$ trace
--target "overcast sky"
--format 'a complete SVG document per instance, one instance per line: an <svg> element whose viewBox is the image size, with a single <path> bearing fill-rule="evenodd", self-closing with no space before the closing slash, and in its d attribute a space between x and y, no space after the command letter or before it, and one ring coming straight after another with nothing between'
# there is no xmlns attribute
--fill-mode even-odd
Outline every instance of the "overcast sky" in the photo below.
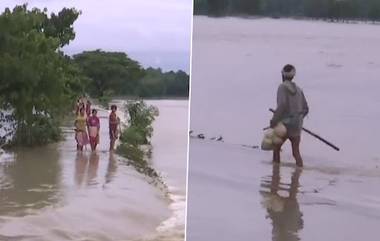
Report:
<svg viewBox="0 0 380 241"><path fill-rule="evenodd" d="M18 4L28 3L29 8L36 7L42 8L47 7L49 11L57 12L64 7L74 7L83 12L74 25L76 36L75 40L70 43L70 45L64 48L65 52L71 55L86 50L90 50L99 49L111 51L124 51L131 57L137 60L144 66L160 67L165 70L175 70L182 69L189 73L190 53L191 21L192 15L192 0L32 0L28 1L10 0L0 0L1 13L7 7L12 8Z"/></svg>

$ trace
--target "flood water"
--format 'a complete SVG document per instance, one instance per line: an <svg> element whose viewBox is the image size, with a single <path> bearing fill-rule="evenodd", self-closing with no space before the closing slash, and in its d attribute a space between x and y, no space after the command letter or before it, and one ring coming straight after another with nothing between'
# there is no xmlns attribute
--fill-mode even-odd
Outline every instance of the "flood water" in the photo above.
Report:
<svg viewBox="0 0 380 241"><path fill-rule="evenodd" d="M77 153L72 126L64 127L65 140L59 143L37 148L29 149L23 148L1 154L0 161L0 240L98 240L150 240L162 235L162 227L167 220L177 215L171 206L174 202L171 197L172 192L158 187L152 183L152 178L139 172L126 160L116 154L109 153L108 120L108 111L100 110L98 113L101 123L100 145L96 153L91 153L89 145L83 153ZM186 158L183 159L182 150L187 144L187 118L184 123L169 122L173 128L172 132L158 125L160 121L176 117L177 114L187 116L187 101L169 101L174 108L163 108L155 126L153 144L153 158L150 162L153 167L159 173L166 171L165 164L177 159L178 168L182 173L186 168ZM167 135L178 137L184 136L184 140L172 140L172 158L160 159L155 157L155 152L166 152L166 143L162 145L161 140ZM168 171L166 175L162 175L164 181L181 190L186 190L181 180L177 182L176 173ZM166 234L170 231L175 233L170 236L180 238L184 231L182 225L184 218L166 229ZM156 101L156 106L161 110L160 104L166 101ZM185 200L185 196L178 194L181 200ZM118 102L121 109L122 102Z"/></svg>
<svg viewBox="0 0 380 241"><path fill-rule="evenodd" d="M380 133L377 123L380 117L379 105L380 101L378 76L380 72L380 59L378 44L380 40L380 26L367 24L341 24L316 21L195 17L194 23L192 63L191 115L190 126L195 135L202 133L206 136L205 140L191 138L189 155L188 213L187 240L273 240L277 241L298 240L345 240L377 240L376 232L380 219L380 154L377 140ZM267 108L274 107L277 88L281 81L281 68L288 63L295 65L297 69L296 81L303 89L310 105L310 113L303 125L341 148L339 153L303 132L301 147L305 167L301 170L296 169L289 144L285 144L282 154L282 164L278 167L272 165L270 152L247 148L242 145L260 145L264 127L268 126L271 115ZM223 136L224 142L209 141L209 137Z"/></svg>

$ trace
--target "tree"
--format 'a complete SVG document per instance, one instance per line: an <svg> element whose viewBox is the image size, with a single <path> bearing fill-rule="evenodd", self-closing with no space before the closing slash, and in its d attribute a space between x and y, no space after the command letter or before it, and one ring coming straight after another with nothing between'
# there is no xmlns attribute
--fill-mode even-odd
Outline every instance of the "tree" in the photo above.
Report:
<svg viewBox="0 0 380 241"><path fill-rule="evenodd" d="M207 14L208 10L208 1L206 0L194 0L194 14L198 15L201 14Z"/></svg>
<svg viewBox="0 0 380 241"><path fill-rule="evenodd" d="M208 12L210 15L217 16L221 16L225 14L227 12L228 2L227 0L208 0Z"/></svg>
<svg viewBox="0 0 380 241"><path fill-rule="evenodd" d="M135 88L139 79L145 74L139 63L129 58L126 53L118 52L106 52L99 50L94 51L86 51L74 56L74 60L82 69L84 74L90 78L90 80L86 88L93 97L103 97L108 94L114 94L135 95Z"/></svg>
<svg viewBox="0 0 380 241"><path fill-rule="evenodd" d="M75 38L75 34L73 24L78 17L82 13L74 9L63 8L58 14L52 13L49 19L45 12L44 17L44 21L42 25L44 32L47 37L51 37L58 38L60 42L60 47L66 46L69 42Z"/></svg>
<svg viewBox="0 0 380 241"><path fill-rule="evenodd" d="M259 0L236 0L230 2L230 7L232 12L255 15L253 14L259 14L261 9L261 1Z"/></svg>
<svg viewBox="0 0 380 241"><path fill-rule="evenodd" d="M8 8L0 16L0 108L11 110L12 118L15 122L14 139L16 143L28 145L43 144L59 138L59 128L58 123L63 114L62 112L70 104L76 90L72 88L75 81L79 86L81 79L59 49L64 42L60 38L46 35L44 25L50 19L46 19L46 13L36 9L28 10L26 5L16 6L11 12ZM65 31L59 35L66 41L73 37L67 37ZM74 21L67 21L63 26L70 27ZM73 9L65 13L77 12Z"/></svg>
<svg viewBox="0 0 380 241"><path fill-rule="evenodd" d="M371 0L369 4L370 4L370 8L368 14L369 19L373 21L380 20L380 1L378 0Z"/></svg>
<svg viewBox="0 0 380 241"><path fill-rule="evenodd" d="M145 72L145 76L139 82L138 90L137 92L140 97L163 97L161 96L170 97L177 97L181 96L183 97L187 97L189 93L189 76L186 72L182 71L172 72L174 71L164 72L160 69L147 68Z"/></svg>
<svg viewBox="0 0 380 241"><path fill-rule="evenodd" d="M173 77L175 78L170 78L167 83L166 95L169 96L188 96L189 90L189 76L183 71L179 71L175 73L173 71L174 76Z"/></svg>
<svg viewBox="0 0 380 241"><path fill-rule="evenodd" d="M231 14L240 15L238 14L261 15L278 17L281 16L302 16L314 18L318 18L336 20L356 19L369 20L380 20L380 0L220 0L195 0L194 4L195 14L206 14L215 16L223 16Z"/></svg>

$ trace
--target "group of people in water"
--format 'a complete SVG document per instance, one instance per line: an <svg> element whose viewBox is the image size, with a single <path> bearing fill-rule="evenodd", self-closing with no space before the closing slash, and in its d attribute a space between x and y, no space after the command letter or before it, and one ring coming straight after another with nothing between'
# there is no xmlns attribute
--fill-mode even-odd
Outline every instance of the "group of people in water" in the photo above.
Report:
<svg viewBox="0 0 380 241"><path fill-rule="evenodd" d="M77 143L77 151L83 151L83 148L89 143L92 151L95 151L97 146L99 143L100 121L97 115L97 110L91 108L91 101L85 98L86 97L82 97L77 100L75 114L76 112L75 127L75 139ZM120 120L116 113L117 109L117 105L111 105L111 112L109 116L109 127L110 147L110 151L113 151L115 143L118 138L119 134Z"/></svg>

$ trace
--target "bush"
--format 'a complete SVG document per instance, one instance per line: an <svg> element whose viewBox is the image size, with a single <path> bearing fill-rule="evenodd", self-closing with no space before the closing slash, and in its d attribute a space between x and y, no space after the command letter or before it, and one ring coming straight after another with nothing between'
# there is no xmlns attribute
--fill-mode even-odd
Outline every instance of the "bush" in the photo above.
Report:
<svg viewBox="0 0 380 241"><path fill-rule="evenodd" d="M152 123L159 114L158 109L153 106L148 106L145 102L141 100L142 101L131 101L127 103L126 108L130 117L129 122L129 127L122 133L121 138L122 142L128 143L135 146L140 145L150 144L149 138L151 138L153 131Z"/></svg>
<svg viewBox="0 0 380 241"><path fill-rule="evenodd" d="M122 133L122 134L120 138L121 142L126 143L128 143L134 146L142 145L147 144L147 140L144 135L143 133L144 131L139 129L138 127L132 126L128 128Z"/></svg>
<svg viewBox="0 0 380 241"><path fill-rule="evenodd" d="M34 115L33 122L28 124L24 122L25 123L19 123L14 136L13 144L20 145L29 146L42 145L47 144L51 142L55 142L60 140L61 134L60 123L50 117L39 114L40 115Z"/></svg>
<svg viewBox="0 0 380 241"><path fill-rule="evenodd" d="M126 143L121 143L117 148L117 152L126 158L133 161L134 164L146 162L145 161L144 158L144 153L141 149L134 146L130 145ZM142 166L141 164L139 165L139 167ZM134 165L135 167L137 166L135 165Z"/></svg>
<svg viewBox="0 0 380 241"><path fill-rule="evenodd" d="M149 139L151 138L153 131L152 124L158 114L158 109L153 106L148 106L144 101L130 101L126 106L130 117L129 122L129 127L123 131L120 138L121 144L117 148L118 153L128 159L127 164L132 166L139 172L151 178L152 178L152 184L159 186L166 190L166 186L159 174L150 165L147 159L151 155L151 151ZM147 145L149 146L142 146Z"/></svg>

